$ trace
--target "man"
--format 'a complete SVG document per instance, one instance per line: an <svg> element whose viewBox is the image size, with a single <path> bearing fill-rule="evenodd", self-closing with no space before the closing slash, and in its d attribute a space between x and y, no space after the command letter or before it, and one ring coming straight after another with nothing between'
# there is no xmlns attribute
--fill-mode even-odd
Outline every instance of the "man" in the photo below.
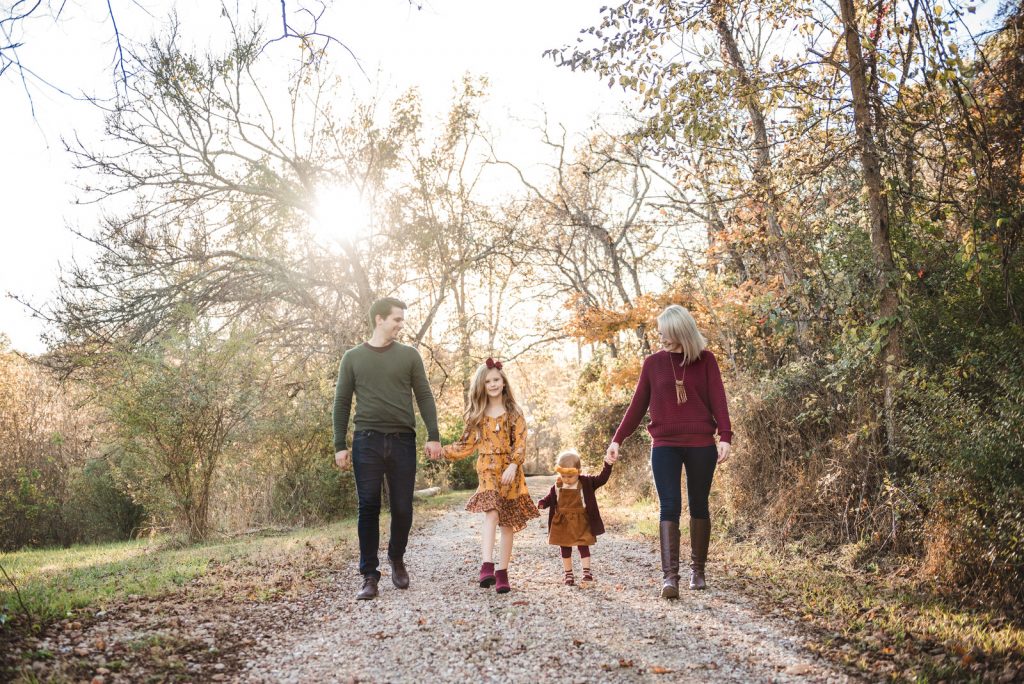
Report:
<svg viewBox="0 0 1024 684"><path fill-rule="evenodd" d="M388 555L394 587L405 589L410 585L404 557L413 515L413 497L416 470L415 421L412 403L413 393L428 431L427 454L432 460L441 456L435 401L429 385L422 359L415 348L396 342L404 323L405 303L390 297L375 301L368 312L373 333L370 340L347 351L340 364L333 414L336 463L341 469L354 468L358 502L359 570L364 579L356 599L367 600L377 597L380 574L378 570L379 523L382 483L386 477L390 498L391 522ZM357 399L351 456L346 442L353 394Z"/></svg>

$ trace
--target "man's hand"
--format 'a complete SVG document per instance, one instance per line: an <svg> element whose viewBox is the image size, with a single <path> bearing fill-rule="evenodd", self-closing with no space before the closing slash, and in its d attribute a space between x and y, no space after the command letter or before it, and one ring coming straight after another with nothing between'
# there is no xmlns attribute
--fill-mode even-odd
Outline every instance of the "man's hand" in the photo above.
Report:
<svg viewBox="0 0 1024 684"><path fill-rule="evenodd" d="M620 445L616 442L611 442L607 449L605 461L614 464L617 460L619 456L619 447Z"/></svg>
<svg viewBox="0 0 1024 684"><path fill-rule="evenodd" d="M518 467L516 463L510 463L508 467L504 471L501 478L501 484L506 486L512 483L516 475Z"/></svg>
<svg viewBox="0 0 1024 684"><path fill-rule="evenodd" d="M731 447L730 443L726 442L720 442L717 444L718 458L717 463L721 464L725 463L728 459L731 451Z"/></svg>
<svg viewBox="0 0 1024 684"><path fill-rule="evenodd" d="M337 466L342 470L348 470L351 465L350 453L349 450L342 450L337 452L336 453L335 458Z"/></svg>
<svg viewBox="0 0 1024 684"><path fill-rule="evenodd" d="M428 459L435 461L441 458L441 451L442 449L440 441L428 441L425 445L425 449Z"/></svg>

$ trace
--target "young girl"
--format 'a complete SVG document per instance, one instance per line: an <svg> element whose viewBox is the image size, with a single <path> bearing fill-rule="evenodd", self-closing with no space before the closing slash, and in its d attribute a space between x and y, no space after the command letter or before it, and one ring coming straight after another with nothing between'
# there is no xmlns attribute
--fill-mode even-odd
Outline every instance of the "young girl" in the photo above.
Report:
<svg viewBox="0 0 1024 684"><path fill-rule="evenodd" d="M559 476L547 495L538 502L539 508L549 508L549 543L560 547L564 571L564 584L569 585L575 584L572 561L572 546L578 546L583 574L582 580L586 582L595 581L591 571L590 546L596 542L596 536L604 533L605 529L601 519L594 491L605 484L610 476L612 465L606 458L601 474L594 476L580 475L581 461L578 453L570 450L558 454L556 469Z"/></svg>
<svg viewBox="0 0 1024 684"><path fill-rule="evenodd" d="M501 363L489 358L476 371L470 385L470 402L465 414L465 431L459 441L442 449L442 454L449 460L465 459L475 451L479 454L476 466L479 480L478 488L465 507L468 511L484 513L482 545L482 564L479 576L479 586L485 588L493 585L498 593L510 592L508 572L514 533L524 529L529 519L540 516L528 491L522 467L526 456L526 423L522 412L516 402ZM501 528L500 554L496 570L493 557L496 526Z"/></svg>

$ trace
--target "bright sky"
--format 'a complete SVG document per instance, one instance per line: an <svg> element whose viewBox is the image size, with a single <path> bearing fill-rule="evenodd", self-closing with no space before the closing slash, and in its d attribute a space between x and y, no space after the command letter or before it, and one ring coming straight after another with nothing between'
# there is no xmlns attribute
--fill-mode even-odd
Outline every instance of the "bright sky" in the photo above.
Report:
<svg viewBox="0 0 1024 684"><path fill-rule="evenodd" d="M345 41L360 59L367 74L379 76L388 92L419 86L427 114L445 112L455 83L466 71L489 76L491 96L484 123L499 131L506 146L528 156L529 147L516 142L538 138L531 130L545 110L551 123L564 123L571 132L583 131L598 117L614 116L624 109L622 91L608 89L596 76L559 69L541 56L542 50L574 42L579 29L595 24L605 0L482 2L478 0L416 0L424 9L417 11L405 0L336 0L319 28ZM9 336L15 348L30 353L42 352L41 323L7 295L12 292L42 307L55 289L60 266L73 258L87 259L90 251L69 232L70 225L89 233L98 216L96 208L75 206L77 177L60 139L77 135L87 141L103 140L102 118L94 107L30 83L35 105L34 119L22 84L10 70L0 82L3 124L0 128L0 145L5 163L0 164L0 332ZM106 96L111 89L114 46L104 2L69 2L61 23L42 18L29 25L19 57L36 72L68 92ZM184 36L202 46L224 28L217 1L208 0L112 0L121 33L142 43L173 8L178 11ZM279 8L277 0L238 0L243 8L254 5L271 14ZM345 66L340 50L335 50L334 63Z"/></svg>

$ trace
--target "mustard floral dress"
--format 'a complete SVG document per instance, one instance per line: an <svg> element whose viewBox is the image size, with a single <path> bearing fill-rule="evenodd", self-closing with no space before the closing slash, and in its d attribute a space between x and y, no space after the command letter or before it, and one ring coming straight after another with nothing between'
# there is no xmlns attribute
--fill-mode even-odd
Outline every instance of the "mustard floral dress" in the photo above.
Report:
<svg viewBox="0 0 1024 684"><path fill-rule="evenodd" d="M465 459L477 451L478 489L466 504L466 511L483 512L498 510L498 525L512 527L515 532L525 529L528 519L539 517L539 512L528 491L523 470L526 453L526 422L521 414L512 419L506 413L496 417L484 416L478 428L467 428L458 442L444 447L442 453L449 460ZM501 484L501 476L509 464L515 462L518 466L516 476L508 486Z"/></svg>

